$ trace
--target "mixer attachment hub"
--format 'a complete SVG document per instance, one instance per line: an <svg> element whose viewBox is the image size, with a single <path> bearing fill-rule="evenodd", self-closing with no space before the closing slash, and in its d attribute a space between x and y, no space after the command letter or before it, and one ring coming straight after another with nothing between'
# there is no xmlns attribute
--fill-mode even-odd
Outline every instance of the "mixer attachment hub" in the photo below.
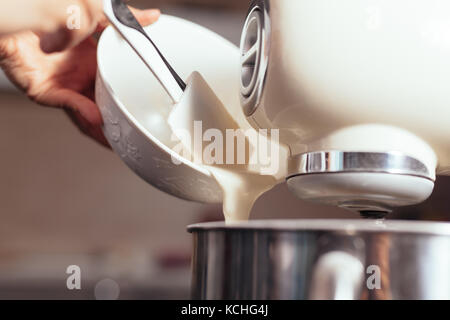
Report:
<svg viewBox="0 0 450 320"><path fill-rule="evenodd" d="M301 199L333 205L358 212L364 217L385 217L394 207L412 205L425 201L430 195L434 186L434 178L433 171L420 161L416 159L398 152L381 153L377 152L358 152L324 151L302 154L292 158L289 165L289 175L287 182L289 189Z"/></svg>

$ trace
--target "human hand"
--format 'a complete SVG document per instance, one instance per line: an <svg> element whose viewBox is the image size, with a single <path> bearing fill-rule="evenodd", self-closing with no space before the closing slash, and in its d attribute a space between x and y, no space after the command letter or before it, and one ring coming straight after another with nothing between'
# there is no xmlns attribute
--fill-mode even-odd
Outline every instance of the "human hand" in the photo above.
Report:
<svg viewBox="0 0 450 320"><path fill-rule="evenodd" d="M86 7L84 12L93 11L80 17L85 29L73 30L65 29L69 36L63 34L61 27L48 32L36 31L24 31L0 38L0 66L14 84L34 101L45 106L63 108L82 131L104 145L109 146L101 130L102 122L101 115L94 101L94 89L97 66L96 55L97 44L92 35L106 27L107 21L97 4L102 2L98 0L79 1L85 3L94 3L93 7ZM131 9L142 25L148 25L156 21L160 15L158 10L142 10ZM65 9L63 13L67 16Z"/></svg>

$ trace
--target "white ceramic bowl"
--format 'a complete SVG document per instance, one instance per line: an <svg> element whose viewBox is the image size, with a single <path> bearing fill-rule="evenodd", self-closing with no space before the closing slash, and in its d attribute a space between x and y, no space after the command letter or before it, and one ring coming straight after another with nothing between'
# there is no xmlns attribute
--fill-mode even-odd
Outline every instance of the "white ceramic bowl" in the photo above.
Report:
<svg viewBox="0 0 450 320"><path fill-rule="evenodd" d="M147 182L159 189L177 197L189 200L208 203L217 203L222 201L222 191L207 170L187 160L183 159L171 149L177 142L171 140L171 131L166 120L172 106L169 98L159 83L134 52L113 28L109 27L103 33L100 39L98 49L98 71L96 85L96 99L104 120L104 133L112 148L133 171ZM185 80L194 71L199 71L225 105L239 106L239 49L218 35L198 25L179 18L162 15L158 22L145 29L180 76ZM183 163L177 165L172 162L172 156Z"/></svg>

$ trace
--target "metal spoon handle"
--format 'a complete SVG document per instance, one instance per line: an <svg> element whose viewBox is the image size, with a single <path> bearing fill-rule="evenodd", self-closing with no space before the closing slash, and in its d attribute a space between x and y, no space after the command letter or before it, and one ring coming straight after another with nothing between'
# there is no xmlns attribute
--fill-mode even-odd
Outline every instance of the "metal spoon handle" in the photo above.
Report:
<svg viewBox="0 0 450 320"><path fill-rule="evenodd" d="M104 0L104 12L109 21L136 52L158 80L175 103L179 101L186 87L185 83L174 70L136 19L133 14L122 0ZM142 41L142 36L147 41Z"/></svg>

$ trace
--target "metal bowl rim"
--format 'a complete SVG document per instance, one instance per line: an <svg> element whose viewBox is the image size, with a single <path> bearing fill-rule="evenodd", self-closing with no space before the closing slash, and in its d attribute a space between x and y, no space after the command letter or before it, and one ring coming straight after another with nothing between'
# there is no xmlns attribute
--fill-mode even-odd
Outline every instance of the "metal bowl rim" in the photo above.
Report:
<svg viewBox="0 0 450 320"><path fill-rule="evenodd" d="M305 231L344 232L349 234L365 232L374 233L398 233L421 234L450 236L450 223L444 222L418 221L388 220L366 220L334 219L287 219L285 220L253 220L246 222L211 222L189 225L187 229L189 233L216 231L287 231L291 232L296 231Z"/></svg>

